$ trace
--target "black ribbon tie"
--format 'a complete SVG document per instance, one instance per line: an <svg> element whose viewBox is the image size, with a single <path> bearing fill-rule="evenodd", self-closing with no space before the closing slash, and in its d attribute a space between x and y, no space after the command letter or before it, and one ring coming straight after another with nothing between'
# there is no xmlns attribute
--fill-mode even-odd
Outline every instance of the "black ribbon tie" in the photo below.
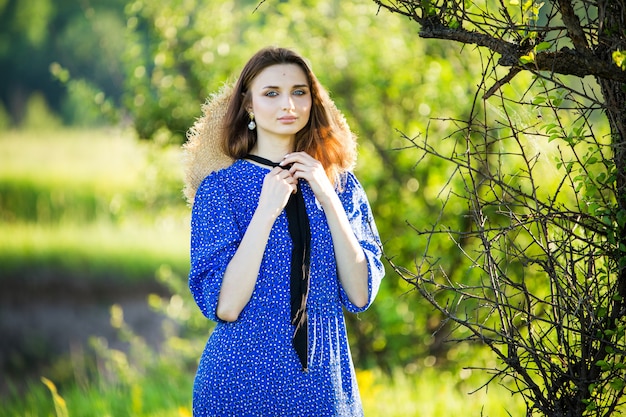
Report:
<svg viewBox="0 0 626 417"><path fill-rule="evenodd" d="M310 244L311 238L309 221L305 205L303 194L298 186L297 192L291 195L285 207L289 231L293 244L291 257L290 288L291 322L296 327L292 339L292 344L298 356L304 371L308 371L308 320L306 306L309 287L310 255ZM280 166L279 164L258 156L249 154L245 157L260 164L272 167ZM283 169L290 169L286 165Z"/></svg>

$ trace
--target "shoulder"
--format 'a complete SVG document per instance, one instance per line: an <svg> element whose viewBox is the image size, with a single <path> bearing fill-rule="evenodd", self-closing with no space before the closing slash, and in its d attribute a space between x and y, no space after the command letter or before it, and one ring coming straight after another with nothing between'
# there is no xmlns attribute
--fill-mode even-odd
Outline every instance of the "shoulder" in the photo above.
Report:
<svg viewBox="0 0 626 417"><path fill-rule="evenodd" d="M232 188L231 184L236 180L238 175L236 171L237 160L232 165L210 173L203 179L198 187L194 200L194 206L200 204L200 202L206 203L222 199L228 189Z"/></svg>
<svg viewBox="0 0 626 417"><path fill-rule="evenodd" d="M260 192L265 174L265 169L243 160L236 160L232 165L217 171L213 172L204 178L200 185L196 194L196 199L199 199L205 203L216 202L225 202L230 201L240 205L243 202L252 201L257 198Z"/></svg>
<svg viewBox="0 0 626 417"><path fill-rule="evenodd" d="M203 179L198 189L198 193L203 192L209 192L214 189L223 189L228 184L242 179L245 174L242 170L242 160L238 160L229 166L212 172Z"/></svg>
<svg viewBox="0 0 626 417"><path fill-rule="evenodd" d="M210 198L211 195L222 190L223 190L224 181L225 175L224 170L220 170L211 173L204 178L201 182L196 192L195 201Z"/></svg>
<svg viewBox="0 0 626 417"><path fill-rule="evenodd" d="M356 192L359 193L363 191L363 188L356 176L352 171L345 171L338 175L338 179L336 185L336 190L340 195L345 194L350 195Z"/></svg>
<svg viewBox="0 0 626 417"><path fill-rule="evenodd" d="M340 176L336 186L336 191L347 213L350 213L356 210L360 210L363 204L369 204L363 187L353 172L349 171L344 171Z"/></svg>

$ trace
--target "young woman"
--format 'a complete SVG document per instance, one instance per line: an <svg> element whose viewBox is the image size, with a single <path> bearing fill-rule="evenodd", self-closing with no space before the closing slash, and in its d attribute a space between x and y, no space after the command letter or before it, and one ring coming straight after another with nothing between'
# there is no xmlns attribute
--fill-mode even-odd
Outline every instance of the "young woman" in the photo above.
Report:
<svg viewBox="0 0 626 417"><path fill-rule="evenodd" d="M208 318L217 322L200 360L193 391L193 416L316 416L359 416L363 413L346 335L343 308L355 313L365 310L373 301L384 273L381 261L381 244L364 190L350 170L355 162L355 141L344 120L303 58L290 50L281 48L266 48L255 54L245 66L233 89L213 98L213 103L228 104L225 113L214 106L203 120L191 130L190 142L202 141L206 135L218 137L229 162L225 168L213 171L197 186L191 185L187 192L192 200L190 289L200 309ZM195 144L187 144L187 151L193 154Z"/></svg>

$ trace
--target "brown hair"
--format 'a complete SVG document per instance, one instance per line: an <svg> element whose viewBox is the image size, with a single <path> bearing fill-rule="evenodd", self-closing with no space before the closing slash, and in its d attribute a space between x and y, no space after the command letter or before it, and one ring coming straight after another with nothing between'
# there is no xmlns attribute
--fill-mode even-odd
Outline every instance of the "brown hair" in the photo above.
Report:
<svg viewBox="0 0 626 417"><path fill-rule="evenodd" d="M256 131L248 130L249 115L246 110L251 100L250 86L255 77L267 67L280 64L291 64L298 65L306 75L310 88L312 103L309 120L305 127L296 133L293 151L302 151L306 152L321 162L329 178L333 181L338 180L339 173L353 168L356 157L355 140L342 115L337 110L326 91L316 77L303 57L288 49L269 47L257 52L244 67L234 87L224 120L224 130L222 146L224 153L234 159L244 158L252 149L257 141Z"/></svg>

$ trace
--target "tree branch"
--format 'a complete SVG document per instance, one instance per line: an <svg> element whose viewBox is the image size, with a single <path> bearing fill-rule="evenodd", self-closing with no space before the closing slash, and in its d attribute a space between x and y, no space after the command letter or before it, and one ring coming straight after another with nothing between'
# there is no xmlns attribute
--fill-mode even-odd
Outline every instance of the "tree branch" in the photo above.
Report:
<svg viewBox="0 0 626 417"><path fill-rule="evenodd" d="M579 77L592 76L603 79L626 83L626 71L623 71L610 60L596 55L590 49L579 19L572 7L571 0L558 0L561 17L575 50L565 47L557 51L546 51L535 54L535 62L522 65L520 61L520 57L527 55L532 46L528 46L507 41L494 35L467 30L461 26L456 28L450 28L437 14L417 13L422 8L421 4L413 0L398 0L388 5L384 0L374 0L375 4L390 11L407 17L413 20L421 26L420 37L455 41L466 44L484 47L501 55L498 65L533 71L549 71L553 73L564 75L571 75ZM465 23L472 23L470 19Z"/></svg>
<svg viewBox="0 0 626 417"><path fill-rule="evenodd" d="M603 79L626 83L626 71L623 71L611 62L604 61L592 55L583 55L568 48L564 48L555 52L543 52L536 55L534 63L525 65L525 69L533 69L541 71L549 71L560 74L567 75L572 75L580 77L591 76Z"/></svg>
<svg viewBox="0 0 626 417"><path fill-rule="evenodd" d="M491 87L489 89L482 97L484 100L487 99L497 92L502 86L508 83L521 71L521 67L513 67L506 76L499 80Z"/></svg>
<svg viewBox="0 0 626 417"><path fill-rule="evenodd" d="M558 3L560 10L562 20L567 29L568 36L572 42L576 50L583 55L590 55L587 42L579 20L574 11L570 0L558 0Z"/></svg>
<svg viewBox="0 0 626 417"><path fill-rule="evenodd" d="M430 18L422 23L422 29L419 33L420 37L455 41L465 44L470 44L485 47L501 55L498 65L516 67L528 70L541 71L549 71L553 73L565 75L572 75L580 77L591 76L626 83L626 71L623 71L611 62L604 61L590 54L584 54L566 47L558 51L549 51L538 53L535 57L535 61L524 65L520 64L520 57L526 55L527 51L516 44L503 40L497 39L492 36L460 28L452 29L442 24L435 18Z"/></svg>

